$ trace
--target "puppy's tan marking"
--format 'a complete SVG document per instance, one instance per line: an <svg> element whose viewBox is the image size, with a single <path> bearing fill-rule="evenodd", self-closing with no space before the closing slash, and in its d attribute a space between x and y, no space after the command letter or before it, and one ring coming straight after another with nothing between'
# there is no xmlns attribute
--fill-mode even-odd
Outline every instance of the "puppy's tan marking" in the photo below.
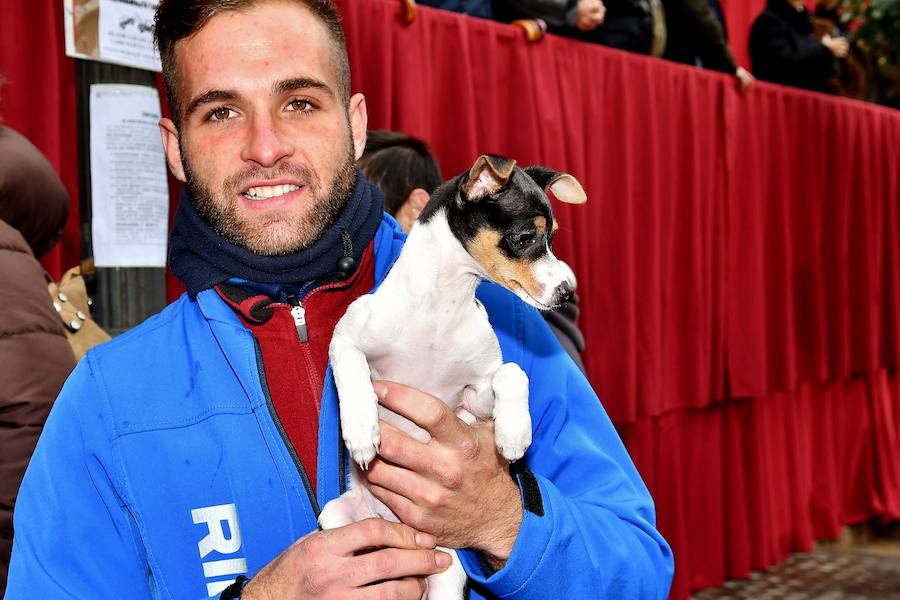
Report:
<svg viewBox="0 0 900 600"><path fill-rule="evenodd" d="M545 286L535 279L533 268L533 263L524 259L512 260L506 257L499 248L501 234L497 231L483 228L467 246L467 250L470 254L485 270L491 279L512 290L519 288L523 289L530 297L537 298L543 294ZM539 219L544 217L538 217L535 222Z"/></svg>
<svg viewBox="0 0 900 600"><path fill-rule="evenodd" d="M537 216L534 220L535 225L538 231L546 233L546 218L542 216ZM551 233L556 233L559 226L558 221L554 220L551 229Z"/></svg>

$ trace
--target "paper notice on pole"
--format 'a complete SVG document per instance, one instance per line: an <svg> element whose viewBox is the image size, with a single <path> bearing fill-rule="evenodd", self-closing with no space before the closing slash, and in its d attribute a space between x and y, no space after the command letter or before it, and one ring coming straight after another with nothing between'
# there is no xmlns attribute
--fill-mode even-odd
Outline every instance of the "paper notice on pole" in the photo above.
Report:
<svg viewBox="0 0 900 600"><path fill-rule="evenodd" d="M99 0L99 21L98 36L100 59L150 70L161 71L160 58L153 41L153 32L154 14L160 0Z"/></svg>
<svg viewBox="0 0 900 600"><path fill-rule="evenodd" d="M168 189L165 159L158 128L161 111L157 89L147 86L110 84L95 84L90 87L90 130L92 221L92 240L95 262L97 267L165 267L168 223Z"/></svg>

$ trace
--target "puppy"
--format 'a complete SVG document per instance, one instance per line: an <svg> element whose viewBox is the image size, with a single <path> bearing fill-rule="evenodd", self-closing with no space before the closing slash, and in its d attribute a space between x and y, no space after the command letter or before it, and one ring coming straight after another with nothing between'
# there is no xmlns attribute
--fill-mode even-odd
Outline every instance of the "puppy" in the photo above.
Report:
<svg viewBox="0 0 900 600"><path fill-rule="evenodd" d="M367 489L359 468L366 469L376 454L380 441L379 417L426 443L429 434L408 420L380 406L371 381L382 379L403 383L441 398L462 420L471 423L478 419L494 419L496 447L510 463L523 457L532 437L526 373L515 363L503 363L500 347L483 306L475 299L475 290L481 279L491 279L538 309L550 309L568 300L575 285L571 270L551 253L550 242L557 227L545 190L551 190L560 201L579 204L587 200L581 185L572 176L541 167L517 168L513 159L482 154L469 170L438 188L412 228L398 259L377 291L354 301L336 326L329 351L340 403L340 418L344 442L358 467L351 469L351 490L326 505L318 520L323 529L338 527L373 516L397 521L396 516ZM457 600L463 597L466 575L455 552L449 550L454 564L445 572L429 577L426 596L429 600Z"/></svg>

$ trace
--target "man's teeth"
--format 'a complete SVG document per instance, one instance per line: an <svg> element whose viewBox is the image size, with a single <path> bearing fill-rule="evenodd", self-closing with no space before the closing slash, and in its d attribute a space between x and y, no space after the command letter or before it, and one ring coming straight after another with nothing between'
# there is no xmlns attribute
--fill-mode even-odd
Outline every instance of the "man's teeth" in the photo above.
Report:
<svg viewBox="0 0 900 600"><path fill-rule="evenodd" d="M254 187L247 190L244 194L247 197L253 199L267 199L283 195L290 192L301 189L299 186L291 184L285 184L283 185Z"/></svg>

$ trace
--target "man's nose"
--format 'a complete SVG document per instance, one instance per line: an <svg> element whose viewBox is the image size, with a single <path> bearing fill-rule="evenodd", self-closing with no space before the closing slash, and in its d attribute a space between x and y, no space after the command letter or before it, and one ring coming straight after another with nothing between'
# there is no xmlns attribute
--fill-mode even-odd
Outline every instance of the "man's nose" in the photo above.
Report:
<svg viewBox="0 0 900 600"><path fill-rule="evenodd" d="M263 114L254 116L249 123L249 129L242 157L246 161L252 161L264 167L272 167L280 160L293 152L293 144L286 132L279 130L277 123L270 116Z"/></svg>

